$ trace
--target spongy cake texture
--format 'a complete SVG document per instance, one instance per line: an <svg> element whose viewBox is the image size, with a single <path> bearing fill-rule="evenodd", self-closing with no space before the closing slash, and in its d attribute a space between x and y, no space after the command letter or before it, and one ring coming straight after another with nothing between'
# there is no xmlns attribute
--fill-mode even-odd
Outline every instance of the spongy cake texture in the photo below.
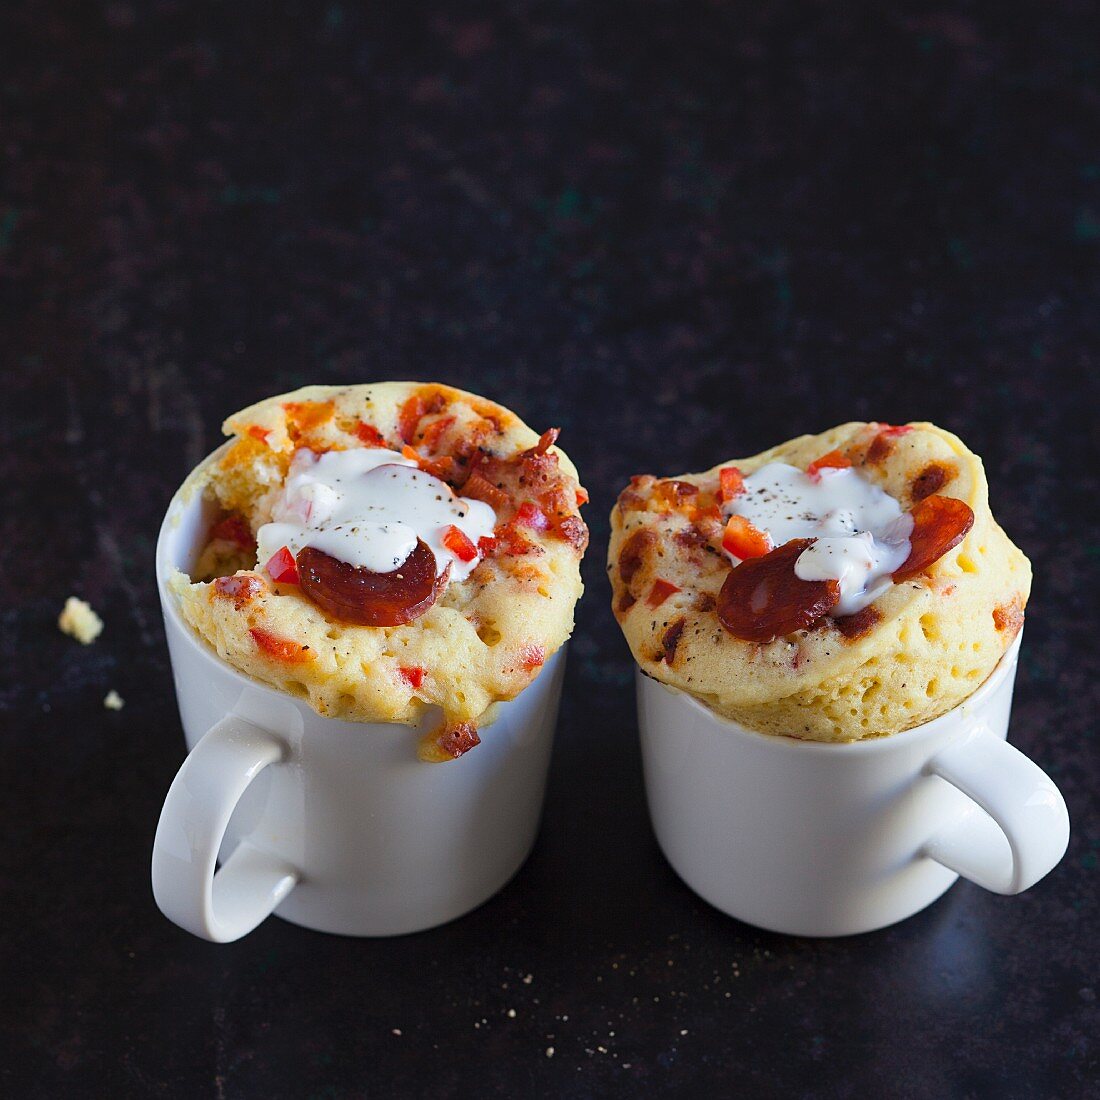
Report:
<svg viewBox="0 0 1100 1100"><path fill-rule="evenodd" d="M571 541L555 530L528 529L479 564L465 581L451 583L430 610L406 625L388 628L353 625L331 619L295 585L276 584L255 561L255 551L214 536L190 577L177 572L169 584L185 620L225 660L248 675L305 699L322 715L353 721L418 722L427 707L442 707L447 723L484 723L492 704L515 697L572 632L574 606L582 591L579 562L588 535L576 512L583 495L572 462L553 446L536 461L556 493ZM236 522L243 517L246 538L269 520L296 448L324 451L366 446L414 447L426 462L440 462L451 474L479 460L483 471L498 470L503 483L523 452L537 445L540 437L509 410L483 398L442 385L391 382L343 387L313 386L265 400L230 417L223 428L236 439L218 460L199 467L185 490L211 496ZM502 525L512 518L522 492L513 476L509 504L497 516ZM238 582L215 582L232 573Z"/></svg>
<svg viewBox="0 0 1100 1100"><path fill-rule="evenodd" d="M824 741L848 741L900 732L937 717L961 703L987 678L1020 629L1032 579L1029 562L993 519L982 461L955 436L926 422L899 428L852 422L815 436L802 436L750 458L729 460L707 472L666 479L635 477L612 511L608 569L614 590L614 610L636 660L645 673L689 693L716 712L760 732ZM896 498L905 510L932 493L964 500L974 512L975 522L966 537L922 574L892 586L862 613L847 620L821 619L812 627L762 644L733 637L719 622L714 603L731 564L721 552L722 522L702 515L698 505L719 493L720 468L732 465L747 475L772 460L805 469L813 460L838 449L862 474ZM679 507L670 480L697 486L689 507ZM680 589L658 601L664 587L659 580Z"/></svg>

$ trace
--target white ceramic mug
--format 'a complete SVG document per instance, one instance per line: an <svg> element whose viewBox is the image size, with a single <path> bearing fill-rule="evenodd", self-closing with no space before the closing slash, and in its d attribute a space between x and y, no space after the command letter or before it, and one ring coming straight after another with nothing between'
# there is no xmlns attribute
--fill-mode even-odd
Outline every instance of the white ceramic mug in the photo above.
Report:
<svg viewBox="0 0 1100 1100"><path fill-rule="evenodd" d="M188 570L201 550L215 509L198 495L178 493L170 505L157 543L156 568L177 696L189 753L171 786L158 825L152 855L152 886L157 905L172 921L196 935L217 942L235 941L272 913L311 929L351 935L380 936L413 932L454 919L488 899L510 879L528 855L537 833L565 663L564 648L552 656L534 681L515 700L502 704L479 745L455 761L432 765L417 759L418 738L439 722L439 711L427 714L419 729L390 723L352 723L321 717L306 702L253 680L224 663L184 622L165 582L173 567Z"/></svg>
<svg viewBox="0 0 1100 1100"><path fill-rule="evenodd" d="M990 890L1007 895L1027 889L1059 863L1069 840L1069 818L1061 793L1039 767L1006 742L1019 637L984 684L962 704L941 717L904 733L851 743L819 743L757 733L714 713L695 699L638 672L637 693L647 798L657 840L673 868L696 893L728 914L764 929L805 936L837 936L873 930L909 917L941 896L961 875Z"/></svg>

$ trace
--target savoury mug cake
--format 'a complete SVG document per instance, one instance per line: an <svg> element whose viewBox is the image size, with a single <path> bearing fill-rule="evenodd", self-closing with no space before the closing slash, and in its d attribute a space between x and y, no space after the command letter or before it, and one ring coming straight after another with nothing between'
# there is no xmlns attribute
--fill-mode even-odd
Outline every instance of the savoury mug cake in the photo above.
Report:
<svg viewBox="0 0 1100 1100"><path fill-rule="evenodd" d="M1031 578L1029 562L993 519L982 462L956 436L927 422L901 426L852 422L815 436L804 435L752 457L725 462L704 473L665 478L638 475L622 492L612 513L608 566L616 616L643 673L691 695L718 714L759 732L820 741L853 741L907 730L943 715L971 695L994 669L1022 627Z"/></svg>
<svg viewBox="0 0 1100 1100"><path fill-rule="evenodd" d="M536 434L509 410L484 398L440 384L390 382L343 387L311 386L263 401L229 417L223 430L234 439L218 460L200 467L184 490L214 499L221 512L190 575L176 570L168 586L186 622L219 656L241 672L307 700L320 715L349 721L417 724L431 706L442 709L443 721L420 745L421 758L434 761L452 760L476 745L496 703L514 698L569 636L581 587L579 564L589 537L578 509L588 499L570 459L556 445L557 429Z"/></svg>

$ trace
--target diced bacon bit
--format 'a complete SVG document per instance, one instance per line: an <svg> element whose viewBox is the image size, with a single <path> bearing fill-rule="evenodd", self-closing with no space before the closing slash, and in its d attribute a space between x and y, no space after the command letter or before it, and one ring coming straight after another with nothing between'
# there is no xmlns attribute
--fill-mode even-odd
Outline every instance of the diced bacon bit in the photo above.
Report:
<svg viewBox="0 0 1100 1100"><path fill-rule="evenodd" d="M288 547L282 546L270 559L264 568L276 583L296 585L300 584L300 579L295 559Z"/></svg>
<svg viewBox="0 0 1100 1100"><path fill-rule="evenodd" d="M534 643L528 643L521 647L519 654L519 662L522 668L529 671L542 666L546 659L546 651L544 646Z"/></svg>
<svg viewBox="0 0 1100 1100"><path fill-rule="evenodd" d="M489 505L497 513L503 512L511 503L511 499L506 492L493 484L481 474L475 471L467 479L461 491L462 495L468 498L479 500Z"/></svg>
<svg viewBox="0 0 1100 1100"><path fill-rule="evenodd" d="M209 535L210 540L222 540L231 542L244 548L251 548L255 546L255 541L250 528L241 516L232 513L218 521L211 529Z"/></svg>
<svg viewBox="0 0 1100 1100"><path fill-rule="evenodd" d="M622 512L646 509L648 502L647 494L657 480L651 475L633 475L628 486L621 491L617 500L617 507Z"/></svg>
<svg viewBox="0 0 1100 1100"><path fill-rule="evenodd" d="M634 532L626 539L621 548L618 563L619 576L624 585L629 585L640 568L649 552L657 541L657 534L649 528L643 528Z"/></svg>
<svg viewBox="0 0 1100 1100"><path fill-rule="evenodd" d="M760 530L745 517L733 514L728 520L723 534L722 543L724 549L733 556L743 560L760 557L769 553L772 549L771 539L767 533Z"/></svg>
<svg viewBox="0 0 1100 1100"><path fill-rule="evenodd" d="M721 468L719 472L720 484L718 496L719 501L724 503L744 492L744 481L743 476L739 468L735 466Z"/></svg>
<svg viewBox="0 0 1100 1100"><path fill-rule="evenodd" d="M851 460L837 450L832 450L809 464L807 471L811 478L819 479L820 471L827 468L840 469L851 467Z"/></svg>
<svg viewBox="0 0 1100 1100"><path fill-rule="evenodd" d="M974 512L965 502L954 498L932 495L916 503L910 511L914 525L909 537L910 553L903 565L891 575L894 583L900 583L926 570L962 541L974 523Z"/></svg>
<svg viewBox="0 0 1100 1100"><path fill-rule="evenodd" d="M261 628L253 627L248 630L258 648L273 659L289 663L300 663L310 659L312 655L309 646L305 646L289 639L281 638Z"/></svg>
<svg viewBox="0 0 1100 1100"><path fill-rule="evenodd" d="M480 739L475 724L471 722L445 724L421 739L417 753L422 761L438 763L456 759L480 743Z"/></svg>
<svg viewBox="0 0 1100 1100"><path fill-rule="evenodd" d="M441 540L445 548L455 555L460 560L467 563L474 560L478 555L478 548L468 537L464 532L454 525L449 525L444 532Z"/></svg>
<svg viewBox="0 0 1100 1100"><path fill-rule="evenodd" d="M542 548L526 537L516 523L509 523L497 529L496 536L498 545L497 553L511 556L521 556L533 553L542 553Z"/></svg>
<svg viewBox="0 0 1100 1100"><path fill-rule="evenodd" d="M650 608L655 608L659 606L670 596L681 591L680 587L665 580L660 578L656 579L646 600L646 605Z"/></svg>
<svg viewBox="0 0 1100 1100"><path fill-rule="evenodd" d="M215 596L232 600L236 609L239 610L249 601L267 590L267 586L261 578L253 574L241 574L216 578L213 583L213 587Z"/></svg>
<svg viewBox="0 0 1100 1100"><path fill-rule="evenodd" d="M428 426L421 435L421 443L431 451L437 449L441 437L456 421L455 416L446 416L438 419Z"/></svg>
<svg viewBox="0 0 1100 1100"><path fill-rule="evenodd" d="M915 429L910 425L893 425L882 423L877 423L878 434L890 437L898 437L909 433Z"/></svg>
<svg viewBox="0 0 1100 1100"><path fill-rule="evenodd" d="M401 439L406 443L411 443L415 437L416 431L420 421L424 416L442 412L448 402L442 392L426 389L413 394L402 405L398 415L398 431Z"/></svg>
<svg viewBox="0 0 1100 1100"><path fill-rule="evenodd" d="M674 662L676 651L685 626L685 618L680 618L667 627L661 638L661 650L657 658L658 662L663 661L671 667Z"/></svg>
<svg viewBox="0 0 1100 1100"><path fill-rule="evenodd" d="M687 499L696 495L699 491L698 486L681 480L669 479L658 483L653 490L652 499L666 509L679 509Z"/></svg>
<svg viewBox="0 0 1100 1100"><path fill-rule="evenodd" d="M418 690L421 688L426 671L424 668L415 666L408 667L400 666L398 671L403 680L407 682L413 690Z"/></svg>
<svg viewBox="0 0 1100 1100"><path fill-rule="evenodd" d="M256 440L265 444L267 439L270 434L270 430L262 428L258 425L249 425L246 430L246 434Z"/></svg>
<svg viewBox="0 0 1100 1100"><path fill-rule="evenodd" d="M546 531L549 527L549 522L546 516L539 507L531 502L523 502L517 511L516 522L520 525L538 531Z"/></svg>
<svg viewBox="0 0 1100 1100"><path fill-rule="evenodd" d="M359 421L356 426L355 433L359 440L367 446L374 448L387 448L388 445L381 432L372 425Z"/></svg>
<svg viewBox="0 0 1100 1100"><path fill-rule="evenodd" d="M539 439L538 443L533 447L520 453L519 458L536 457L545 454L556 441L560 434L560 428L551 428L543 432Z"/></svg>
<svg viewBox="0 0 1100 1100"><path fill-rule="evenodd" d="M411 461L415 462L421 470L443 480L447 480L452 476L455 466L454 459L448 455L433 460L419 454L412 446L406 444L401 447L401 455Z"/></svg>
<svg viewBox="0 0 1100 1100"><path fill-rule="evenodd" d="M621 597L615 609L615 613L617 617L621 617L630 611L630 610L637 602L634 596L627 590Z"/></svg>
<svg viewBox="0 0 1100 1100"><path fill-rule="evenodd" d="M575 492L576 504L578 508L586 504L591 500L588 492L584 487L578 486Z"/></svg>
<svg viewBox="0 0 1100 1100"><path fill-rule="evenodd" d="M588 544L589 535L587 525L577 516L570 516L559 521L555 528L555 533L579 552L583 553Z"/></svg>

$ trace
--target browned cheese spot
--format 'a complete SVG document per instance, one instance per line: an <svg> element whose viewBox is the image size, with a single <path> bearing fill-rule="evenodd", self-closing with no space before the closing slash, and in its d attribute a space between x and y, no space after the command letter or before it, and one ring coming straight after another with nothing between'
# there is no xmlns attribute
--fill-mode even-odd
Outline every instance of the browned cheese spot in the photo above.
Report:
<svg viewBox="0 0 1100 1100"><path fill-rule="evenodd" d="M872 605L870 605L851 615L839 617L833 620L835 625L841 634L848 640L855 640L868 635L877 623L881 621L883 615Z"/></svg>
<svg viewBox="0 0 1100 1100"><path fill-rule="evenodd" d="M910 487L911 498L915 503L937 492L955 476L956 470L953 465L936 462L926 465L914 479Z"/></svg>
<svg viewBox="0 0 1100 1100"><path fill-rule="evenodd" d="M865 461L875 465L882 462L894 451L894 440L890 436L880 432L873 439L866 453Z"/></svg>
<svg viewBox="0 0 1100 1100"><path fill-rule="evenodd" d="M995 627L998 632L1007 633L1011 639L1021 630L1024 620L1024 609L1018 598L1005 605L998 606L993 609L992 615Z"/></svg>

